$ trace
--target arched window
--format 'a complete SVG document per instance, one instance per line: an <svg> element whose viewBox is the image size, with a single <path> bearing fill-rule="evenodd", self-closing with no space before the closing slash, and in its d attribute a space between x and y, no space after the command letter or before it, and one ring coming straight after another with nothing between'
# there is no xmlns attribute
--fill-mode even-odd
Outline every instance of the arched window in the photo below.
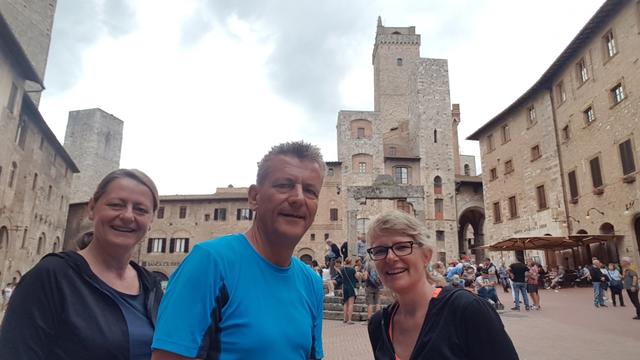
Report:
<svg viewBox="0 0 640 360"><path fill-rule="evenodd" d="M442 180L440 176L436 176L434 179L434 194L442 194Z"/></svg>
<svg viewBox="0 0 640 360"><path fill-rule="evenodd" d="M49 185L47 195L47 201L50 201L51 199L52 189L52 185Z"/></svg>
<svg viewBox="0 0 640 360"><path fill-rule="evenodd" d="M469 164L464 164L464 175L466 176L470 176L470 168Z"/></svg>
<svg viewBox="0 0 640 360"><path fill-rule="evenodd" d="M437 143L438 142L437 133L437 129L434 129L433 134L434 143Z"/></svg>
<svg viewBox="0 0 640 360"><path fill-rule="evenodd" d="M600 234L615 234L615 230L613 225L611 223L605 222L599 228Z"/></svg>
<svg viewBox="0 0 640 360"><path fill-rule="evenodd" d="M0 227L0 250L4 250L6 253L8 250L8 240L9 240L7 227L3 226L4 227Z"/></svg>
<svg viewBox="0 0 640 360"><path fill-rule="evenodd" d="M9 181L8 185L11 189L13 186L17 170L17 164L14 160L14 162L12 162L11 168L9 176Z"/></svg>
<svg viewBox="0 0 640 360"><path fill-rule="evenodd" d="M39 236L36 252L37 256L38 255L42 254L43 249L44 250L46 239L46 237L44 233L43 233Z"/></svg>
<svg viewBox="0 0 640 360"><path fill-rule="evenodd" d="M34 190L35 191L37 187L38 173L34 173L34 176L32 186L32 190Z"/></svg>
<svg viewBox="0 0 640 360"><path fill-rule="evenodd" d="M52 248L52 252L54 252L54 253L58 251L59 244L60 242L60 238L58 237L56 237L53 244Z"/></svg>

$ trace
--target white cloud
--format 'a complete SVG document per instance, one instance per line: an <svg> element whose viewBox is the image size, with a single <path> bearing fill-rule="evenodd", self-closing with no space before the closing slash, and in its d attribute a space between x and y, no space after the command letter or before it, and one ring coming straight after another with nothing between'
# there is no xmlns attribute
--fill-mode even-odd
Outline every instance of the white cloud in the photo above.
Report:
<svg viewBox="0 0 640 360"><path fill-rule="evenodd" d="M54 81L42 98L41 111L58 137L62 140L68 111L97 106L126 121L121 166L145 169L157 182L161 193L210 193L222 185L247 186L253 182L257 162L270 146L282 141L303 139L320 145L327 160L336 160L335 123L339 109L373 110L371 53L375 34L376 12L387 26L414 26L422 36L422 57L449 58L452 101L462 105L461 140L506 107L534 83L596 10L602 1L587 0L545 1L404 1L381 0L360 11L367 3L357 2L345 7L340 1L329 2L316 12L314 2L294 1L277 6L288 9L286 14L264 8L237 7L236 2L224 3L224 17L203 10L201 1L162 2L139 0L122 12L135 12L135 21L105 25L109 31L93 30L90 42L77 47L79 56L66 60L65 65L81 75L73 82ZM72 16L58 13L54 29L64 28L69 37L69 24L59 24ZM61 40L52 42L52 59L71 42ZM478 154L476 143L460 142L464 153ZM48 69L47 80L62 74L59 62ZM343 11L338 18L329 16L332 11ZM70 12L74 8L61 6L58 11ZM186 21L191 27L185 32Z"/></svg>

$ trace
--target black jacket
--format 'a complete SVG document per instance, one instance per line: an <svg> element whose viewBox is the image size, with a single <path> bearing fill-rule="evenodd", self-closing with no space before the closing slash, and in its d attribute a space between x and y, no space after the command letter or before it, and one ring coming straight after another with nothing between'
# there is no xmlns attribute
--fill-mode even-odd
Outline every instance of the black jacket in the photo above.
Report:
<svg viewBox="0 0 640 360"><path fill-rule="evenodd" d="M123 314L118 305L101 287L102 282L91 270L84 258L75 252L64 252L47 255L32 269L23 276L13 294L0 330L0 360L60 360L64 359L119 360L129 360L129 337L127 325ZM159 282L146 270L131 261L141 282L141 290L144 294L148 316L154 326L162 292Z"/></svg>
<svg viewBox="0 0 640 360"><path fill-rule="evenodd" d="M452 360L473 359L482 360L486 359L507 360L518 359L517 353L497 313L487 301L478 297L466 290L452 287L444 287L436 298L432 298L429 304L429 308L410 359L401 360L424 359ZM391 315L399 304L394 303L373 315L368 327L369 335L375 359L382 359L387 360L395 358L395 351L389 337L389 324Z"/></svg>

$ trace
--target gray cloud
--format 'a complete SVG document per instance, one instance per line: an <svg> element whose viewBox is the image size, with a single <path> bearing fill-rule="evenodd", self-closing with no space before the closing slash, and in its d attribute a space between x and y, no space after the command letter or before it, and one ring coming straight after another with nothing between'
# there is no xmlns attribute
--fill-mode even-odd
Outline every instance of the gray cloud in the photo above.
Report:
<svg viewBox="0 0 640 360"><path fill-rule="evenodd" d="M268 31L267 37L274 45L274 49L267 63L270 80L275 90L282 96L298 104L316 120L315 124L318 128L309 131L332 131L335 127L335 119L339 104L339 88L340 82L352 64L351 49L355 46L361 46L362 42L373 44L373 34L375 30L377 14L368 1L363 0L345 1L319 1L301 0L297 1L257 0L238 1L230 0L200 1L200 8L184 23L182 36L185 46L193 45L217 23L223 25L228 18L234 15L240 19L249 23L257 22Z"/></svg>
<svg viewBox="0 0 640 360"><path fill-rule="evenodd" d="M53 94L67 90L75 84L82 75L82 52L101 37L106 34L112 37L119 37L132 31L135 27L136 23L134 11L126 0L110 0L106 1L94 0L60 0L57 5L52 33L52 37L46 75L45 84L48 89L48 93Z"/></svg>

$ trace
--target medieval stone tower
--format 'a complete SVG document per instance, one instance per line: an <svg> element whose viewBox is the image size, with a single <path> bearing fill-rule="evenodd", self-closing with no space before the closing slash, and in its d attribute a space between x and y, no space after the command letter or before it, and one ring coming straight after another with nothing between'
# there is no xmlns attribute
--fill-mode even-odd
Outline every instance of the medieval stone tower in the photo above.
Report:
<svg viewBox="0 0 640 360"><path fill-rule="evenodd" d="M448 68L447 60L420 58L420 35L415 33L415 27L384 27L379 17L372 57L374 72L374 111L339 111L337 124L338 154L341 169L345 216L343 224L346 237L351 245L361 236L368 221L384 210L397 209L411 213L425 222L436 257L441 260L457 255L466 250L460 245L458 221L459 211L456 199L461 187L456 175L460 173L457 131L460 115L459 105L450 103ZM477 196L467 196L477 204L481 203L481 193Z"/></svg>
<svg viewBox="0 0 640 360"><path fill-rule="evenodd" d="M123 133L123 121L100 109L70 111L65 135L64 146L79 167L80 173L74 175L70 203L87 201L91 196L94 189L101 179L109 172L119 168L120 157Z"/></svg>

